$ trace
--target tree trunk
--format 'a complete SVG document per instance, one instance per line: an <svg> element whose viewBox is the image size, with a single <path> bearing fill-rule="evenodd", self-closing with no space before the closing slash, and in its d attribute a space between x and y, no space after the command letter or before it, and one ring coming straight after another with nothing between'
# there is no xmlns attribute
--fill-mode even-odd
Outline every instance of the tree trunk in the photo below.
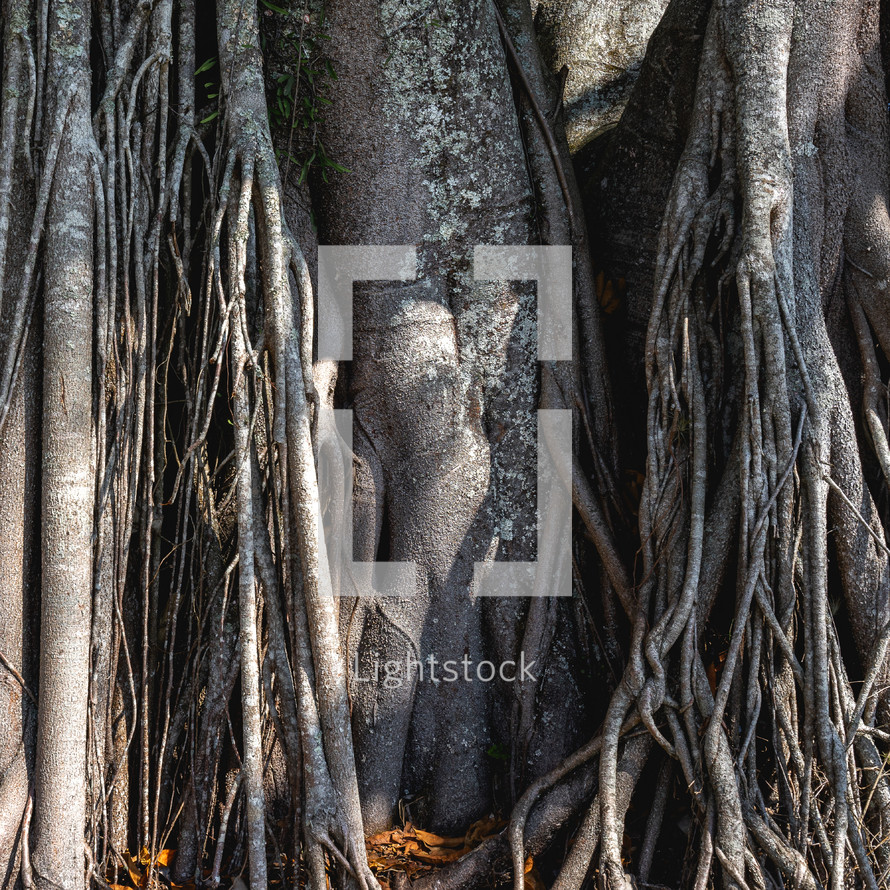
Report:
<svg viewBox="0 0 890 890"><path fill-rule="evenodd" d="M562 0L256 2L191 0L3 2L0 117L0 611L0 859L4 889L223 884L247 873L253 890L272 884L378 888L581 887L885 887L890 876L887 657L890 644L888 322L882 299L890 272L890 131L880 35L890 33L877 0L680 0L591 5ZM571 249L573 358L539 361L536 286L529 280L477 280L473 251L484 245ZM537 537L538 410L573 411L571 487L575 529ZM326 304L340 248L395 250L404 269L355 273L351 320ZM474 564L537 560L537 597L485 597ZM411 597L390 597L370 563L413 563ZM571 597L557 597L556 550L571 544ZM334 328L352 337L338 360L326 343ZM529 670L512 680L497 669L518 662ZM412 836L406 823L458 839Z"/></svg>
<svg viewBox="0 0 890 890"><path fill-rule="evenodd" d="M49 140L59 140L55 168L44 169L42 187L49 187L44 288L43 390L40 678L38 694L38 733L35 783L33 871L37 887L78 890L84 886L83 846L85 825L88 700L92 585L92 540L94 489L94 433L92 425L93 242L92 145L89 66L90 4L74 2L55 4L49 13L48 32L47 88L54 97L46 123Z"/></svg>
<svg viewBox="0 0 890 890"><path fill-rule="evenodd" d="M35 621L38 605L37 597L39 510L40 387L38 334L33 332L26 346L22 374L0 434L0 560L0 653L4 659L0 669L0 707L4 728L0 741L0 847L7 855L2 861L0 884L5 889L15 887L21 860L21 829L34 768L38 636ZM20 256L27 250L30 222L27 209L34 199L31 171L19 137L28 111L17 90L9 93L2 111L3 143L12 149L4 152L0 196L0 295L18 294L23 270L5 259ZM22 34L27 32L27 5L17 4L8 11L9 20L4 37L5 77L14 82L24 77L27 60ZM2 299L3 329L7 334L14 321L14 299Z"/></svg>
<svg viewBox="0 0 890 890"><path fill-rule="evenodd" d="M541 0L533 4L536 29L543 54L549 67L564 81L563 95L565 127L569 145L574 153L618 123L640 72L649 39L668 5L664 0L653 0L649 2L587 3L574 0Z"/></svg>

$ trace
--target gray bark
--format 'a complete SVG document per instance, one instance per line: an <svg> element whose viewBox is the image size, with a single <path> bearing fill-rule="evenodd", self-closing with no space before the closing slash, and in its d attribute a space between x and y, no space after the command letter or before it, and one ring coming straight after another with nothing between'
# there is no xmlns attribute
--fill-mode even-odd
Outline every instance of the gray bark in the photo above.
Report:
<svg viewBox="0 0 890 890"><path fill-rule="evenodd" d="M31 343L18 387L0 439L0 532L4 545L0 553L0 651L6 663L0 666L3 678L0 688L0 711L4 716L0 753L0 848L10 853L9 861L4 863L2 886L13 888L18 870L20 833L34 762L36 709L31 697L37 688L36 662L37 636L34 619L37 609L35 595L38 570L36 537L39 527L39 493L37 456L40 442L38 365L35 345Z"/></svg>
<svg viewBox="0 0 890 890"><path fill-rule="evenodd" d="M35 786L33 870L37 888L79 890L84 886L84 843L86 791L87 731L92 584L92 526L95 478L92 418L93 266L93 200L90 163L93 144L90 117L89 37L91 8L88 2L59 2L50 9L47 86L54 99L49 120L64 129L52 185L47 220L44 310L43 369L42 555L39 708Z"/></svg>
<svg viewBox="0 0 890 890"><path fill-rule="evenodd" d="M522 890L526 853L565 890L578 890L596 866L602 885L619 890L640 876L678 881L676 814L693 822L684 879L691 885L845 887L854 873L871 890L887 884L890 787L885 777L890 556L886 536L890 474L884 354L890 347L884 297L890 270L890 141L878 3L725 0L635 4L337 0L324 8L218 1L215 58L190 0L95 5L76 0L40 4L4 3L0 165L0 695L0 836L5 884L83 890L86 870L103 877L120 849L178 847L173 879L219 882L249 865L253 890L265 887L273 856L303 857L311 886L376 887L362 838L403 818L456 835L481 814L513 809L510 830L418 884L467 890L496 875ZM573 494L578 513L572 601L478 601L472 562L534 558L535 408L575 408ZM409 244L418 247L418 280L356 284L354 362L313 364L315 261L316 244ZM474 281L471 264L475 244L571 244L576 323L575 362L537 368L533 286ZM321 407L354 410L354 560L413 560L421 570L413 599L357 598L325 548L343 518L338 505L320 521L318 478L337 442ZM535 659L537 682L430 682L430 662L517 659ZM652 799L653 741L680 767L676 796L661 782L639 862L635 817ZM386 683L385 663L417 660L426 674ZM581 825L568 857L546 845ZM285 768L288 782L264 814L264 797ZM641 492L623 484L623 470L645 471ZM586 195L589 243L569 147Z"/></svg>
<svg viewBox="0 0 890 890"><path fill-rule="evenodd" d="M4 731L0 735L0 849L8 853L7 859L0 858L0 886L11 889L16 883L21 855L21 828L34 762L36 711L31 697L37 688L37 628L34 621L37 611L39 500L40 387L37 336L33 334L27 345L22 374L0 434L0 574L0 653L4 660L0 667L0 712ZM3 110L3 177L0 194L0 292L18 295L22 271L4 259L22 255L27 248L31 220L29 212L34 199L33 183L23 148L27 105L25 100L27 16L25 4L15 4L8 10L9 20L4 38L5 79L15 85L6 92ZM12 323L12 299L3 300L3 328L7 335Z"/></svg>
<svg viewBox="0 0 890 890"><path fill-rule="evenodd" d="M356 560L374 560L387 514L389 560L414 560L421 570L413 600L363 599L345 602L340 615L349 656L365 673L390 659L472 659L474 664L493 654L472 589L472 563L490 553L502 560L534 556L532 514L526 493L533 487L536 366L532 293L527 285L473 283L470 263L474 244L528 244L538 239L519 122L510 97L510 81L493 12L487 3L442 6L435 14L424 7L359 2L337 4L328 15L341 100L327 113L323 136L326 147L352 173L316 190L321 240L334 244L418 244L418 281L410 284L358 284L355 289L355 353L349 385L356 426ZM490 807L488 748L494 738L489 716L496 692L482 683L432 683L411 678L399 688L388 688L381 682L352 684L353 721L366 826L370 831L390 824L400 797L424 797L412 811L425 823L446 830L469 822ZM510 603L501 614L501 632L517 635L523 610ZM501 690L508 714L514 690ZM382 109L370 122L366 108Z"/></svg>
<svg viewBox="0 0 890 890"><path fill-rule="evenodd" d="M617 124L621 117L640 72L649 39L668 5L667 0L593 0L542 0L534 4L535 26L546 63L555 74L567 67L563 96L566 134L570 148L575 152Z"/></svg>

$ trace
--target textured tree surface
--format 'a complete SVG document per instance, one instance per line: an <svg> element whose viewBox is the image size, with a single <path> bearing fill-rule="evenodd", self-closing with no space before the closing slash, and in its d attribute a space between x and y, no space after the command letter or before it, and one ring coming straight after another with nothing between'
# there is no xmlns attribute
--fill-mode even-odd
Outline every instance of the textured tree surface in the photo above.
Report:
<svg viewBox="0 0 890 890"><path fill-rule="evenodd" d="M886 86L890 9L876 0L658 0L612 3L539 0L0 0L0 890L265 887L458 890L487 887L871 890L890 886L890 442L890 309L890 124ZM537 409L572 410L572 597L555 597L548 577L535 597L481 597L474 562L551 561L556 542L536 536ZM475 279L476 245L571 246L573 360L538 362L536 292L532 282ZM355 282L350 361L319 353L320 331L349 329L320 302L319 246L405 245L416 250L416 276ZM384 597L355 563L413 562L411 597ZM331 409L351 410L352 440L335 421Z"/></svg>

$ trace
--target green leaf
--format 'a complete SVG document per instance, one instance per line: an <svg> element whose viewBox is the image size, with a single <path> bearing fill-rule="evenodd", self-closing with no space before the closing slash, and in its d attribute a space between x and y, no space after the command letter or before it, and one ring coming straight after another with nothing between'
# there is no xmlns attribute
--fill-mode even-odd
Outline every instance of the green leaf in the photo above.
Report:
<svg viewBox="0 0 890 890"><path fill-rule="evenodd" d="M495 743L487 749L486 754L493 759L501 761L507 761L509 758L509 750L503 744Z"/></svg>
<svg viewBox="0 0 890 890"><path fill-rule="evenodd" d="M262 4L274 12L284 15L287 15L287 10L272 3L267 0L261 0Z"/></svg>
<svg viewBox="0 0 890 890"><path fill-rule="evenodd" d="M195 74L196 76L212 68L216 63L216 57L211 57L201 64L197 70L196 68Z"/></svg>
<svg viewBox="0 0 890 890"><path fill-rule="evenodd" d="M202 124L208 123L215 119L219 116L219 110L216 110L206 117L199 122Z"/></svg>
<svg viewBox="0 0 890 890"><path fill-rule="evenodd" d="M310 166L314 160L317 154L314 151L307 161L303 164L300 176L297 184L302 184L305 180Z"/></svg>

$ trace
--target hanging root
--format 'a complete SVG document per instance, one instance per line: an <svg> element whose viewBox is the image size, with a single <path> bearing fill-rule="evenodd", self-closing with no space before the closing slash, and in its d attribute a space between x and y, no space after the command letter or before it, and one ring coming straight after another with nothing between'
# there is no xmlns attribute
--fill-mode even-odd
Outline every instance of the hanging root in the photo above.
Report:
<svg viewBox="0 0 890 890"><path fill-rule="evenodd" d="M641 564L627 665L594 747L599 755L599 792L556 886L579 889L597 847L603 887L630 887L621 856L626 799L618 778L632 746L621 738L636 718L683 773L700 833L694 886L704 889L718 868L728 888L764 887L779 876L794 887L842 889L850 872L850 854L866 887L882 886L874 866L883 859L865 828L870 801L857 778L873 771L881 758L858 742L874 743L875 686L886 670L887 622L880 622L865 642L873 663L858 697L851 690L834 629L827 566L829 493L833 493L837 516L859 541L864 565L885 564L888 550L868 494L847 484L857 473L835 457L856 442L841 440L835 424L841 387L819 300L796 269L792 214L793 189L786 90L794 14L791 2L713 6L704 43L691 128L663 221L645 355L648 386L648 465L640 510ZM707 540L709 490L716 471L736 485L738 582L714 576ZM865 369L864 414L882 471L890 480L882 386L866 313L854 299L851 314ZM716 616L730 628L719 671L704 661L705 630L726 596L731 616ZM534 786L515 810L510 833L516 890L524 886L522 827ZM651 875L663 804L651 816L639 867L643 881ZM870 775L874 795L883 807L888 790L884 775ZM728 399L736 411L732 438L721 429ZM705 276L717 283L717 295L706 303ZM715 455L714 442L735 438L732 449ZM726 347L729 330L738 348Z"/></svg>
<svg viewBox="0 0 890 890"><path fill-rule="evenodd" d="M91 28L104 65L103 91L92 118L87 187L93 187L95 307L94 319L95 493L93 614L89 725L89 856L97 876L123 863L124 849L146 849L150 859L146 880L154 883L159 849L179 846L173 874L184 883L202 876L203 858L216 837L212 879L217 883L238 831L247 834L252 888L266 886L268 761L264 754L272 725L285 748L295 835L289 861L299 858L302 834L314 889L326 887L327 859L364 890L379 886L367 865L349 718L346 676L318 507L312 432L317 420L312 357L312 289L306 264L283 219L281 186L269 127L256 3L219 0L219 48L209 76L218 78L219 106L211 156L204 141L214 114L196 122L195 77L196 16L194 0L140 0L123 19L113 3L96 6ZM39 301L39 260L60 157L82 85L74 81L43 108L47 69L47 7L12 2L4 26L4 83L0 161L0 309L8 325L0 367L0 430L6 421ZM18 274L7 274L17 176L35 175L35 207ZM230 696L241 673L242 737L225 732ZM230 441L217 433L226 392L234 397ZM214 806L222 777L229 776L224 808ZM128 824L129 809L139 812L135 833Z"/></svg>
<svg viewBox="0 0 890 890"><path fill-rule="evenodd" d="M573 501L601 559L606 594L623 608L630 630L624 669L597 735L519 797L507 831L417 886L463 887L508 874L522 890L526 855L538 855L559 826L583 811L578 834L554 890L579 890L597 856L601 883L616 890L630 886L621 844L632 795L654 752L662 764L639 858L639 878L658 877L659 839L669 821L675 784L686 787L693 825L688 880L705 890L718 872L730 890L785 885L842 890L854 875L871 890L888 885L887 660L890 636L885 486L890 486L887 395L879 352L890 349L885 303L890 274L886 108L874 10L850 2L832 18L817 4L796 4L828 64L847 64L844 78L801 69L791 49L795 12L790 0L715 2L707 28L690 131L663 221L646 349L648 456L639 514L640 550L634 577L617 542L612 429L608 400L602 346L595 331L592 277L563 141L547 120L527 5L502 2L497 17L518 88L533 181L551 242L573 244L584 367L543 371L543 403L581 409L595 473L573 463ZM133 847L149 851L148 884L155 882L158 850L177 845L176 883L201 880L212 853L212 887L247 849L253 890L266 886L270 734L286 750L293 860L305 862L312 890L325 890L331 866L340 882L369 890L379 887L367 864L335 590L319 509L316 454L337 446L318 409L331 406L337 366L312 364L313 294L306 262L282 215L282 190L269 126L256 3L219 0L217 60L197 59L194 0L139 0L124 21L117 4L89 4L103 92L90 122L82 82L60 83L50 69L50 4L10 0L5 6L0 154L0 313L5 329L0 367L0 432L5 429L41 319L41 260L71 126L88 123L82 186L89 191L94 312L91 454L95 457L86 860L99 884ZM862 419L875 470L863 469L855 424L824 316L832 281L841 281L862 368ZM39 856L31 866L28 837L42 807L39 788L17 796L10 824L21 826L21 883L41 883ZM807 80L849 90L829 97L854 129L878 133L878 141L846 139L807 90ZM843 243L812 237L816 204L844 219ZM196 112L195 74L201 67L219 90L216 112ZM40 698L27 670L0 658L18 697ZM34 211L18 234L16 202L23 182L32 190ZM862 671L854 677L849 642L834 620L846 607ZM237 738L228 715L239 673L242 734ZM529 633L541 647L552 629L540 613ZM530 689L516 723L528 730L536 702ZM820 191L855 179L844 199ZM835 594L834 559L846 605Z"/></svg>
<svg viewBox="0 0 890 890"><path fill-rule="evenodd" d="M230 324L239 326L246 345L246 367L258 369L261 350L269 350L274 371L271 437L280 454L279 468L285 467L279 485L288 494L290 539L283 546L298 556L303 594L297 592L296 671L306 799L305 831L312 886L325 887L322 850L326 850L362 889L378 887L366 859L346 685L346 665L340 649L335 603L320 518L310 403L314 396L311 355L311 318L295 321L289 269L298 269L299 305L305 311L312 303L304 261L283 220L280 181L268 127L256 11L232 0L219 0L218 17L227 26L220 29L220 65L227 116L229 146L214 229L218 233L237 174L240 178L238 244L228 248L243 252L247 241L247 208L252 208L263 294L264 332L261 346L251 347L243 290L229 297L238 303ZM213 254L218 263L218 245Z"/></svg>

